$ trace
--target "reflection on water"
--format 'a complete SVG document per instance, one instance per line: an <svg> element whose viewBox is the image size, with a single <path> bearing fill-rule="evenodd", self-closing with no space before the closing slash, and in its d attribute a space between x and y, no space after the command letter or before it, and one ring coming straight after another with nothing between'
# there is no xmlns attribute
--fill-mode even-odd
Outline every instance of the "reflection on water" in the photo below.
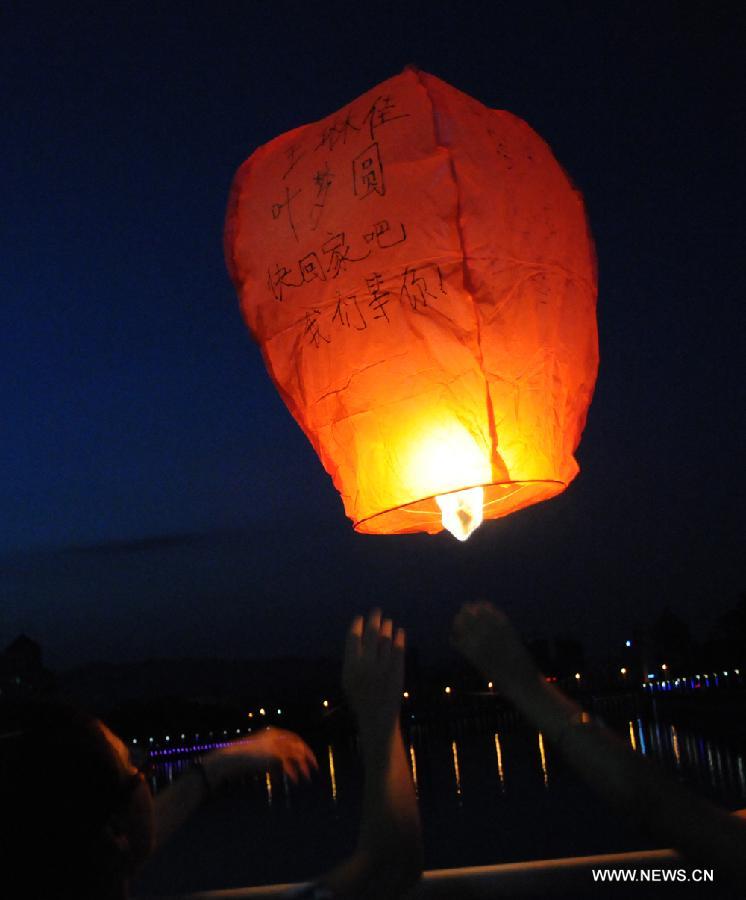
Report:
<svg viewBox="0 0 746 900"><path fill-rule="evenodd" d="M500 783L501 791L505 792L505 781L502 760L502 750L498 733L494 733L494 739L497 761L498 772Z"/></svg>
<svg viewBox="0 0 746 900"><path fill-rule="evenodd" d="M675 726L671 724L670 729L673 751L677 769L681 769L681 757L678 738Z"/></svg>
<svg viewBox="0 0 746 900"><path fill-rule="evenodd" d="M574 775L547 736L507 720L456 721L451 731L415 723L406 737L405 746L426 835L426 867L440 868L652 848L656 845L623 825ZM360 758L353 738L319 738L314 747L320 764L320 777L296 785L282 776L279 767L260 771L208 803L167 849L138 894L146 896L235 887L242 884L303 880L338 862L340 848L353 845L359 822L362 791ZM703 735L694 729L657 720L618 709L618 732L632 753L644 754L679 778L732 809L746 806L746 748L737 740ZM163 789L192 763L187 757L159 761L156 782ZM200 841L206 841L216 854L202 852Z"/></svg>
<svg viewBox="0 0 746 900"><path fill-rule="evenodd" d="M637 723L639 742L639 750L643 755L647 755L647 750L644 732L641 718L637 718Z"/></svg>
<svg viewBox="0 0 746 900"><path fill-rule="evenodd" d="M416 797L419 797L419 789L417 771L417 765L414 744L410 743L409 747L410 767Z"/></svg>
<svg viewBox="0 0 746 900"><path fill-rule="evenodd" d="M540 731L538 734L538 743L540 756L541 766L545 788L547 788L549 783L548 772L544 744L543 735Z"/></svg>
<svg viewBox="0 0 746 900"><path fill-rule="evenodd" d="M628 744L634 752L649 756L689 782L707 789L733 807L746 806L746 763L743 750L673 725L639 717L625 721ZM450 791L460 805L465 798L462 776L465 764L471 774L467 787L478 796L490 782L504 795L509 784L519 791L527 787L527 773L532 769L542 778L545 789L552 793L549 770L555 759L554 749L541 732L535 733L539 755L526 755L525 731L518 729L496 732L490 729L487 734L472 734L467 738L449 739L446 745L450 750ZM437 764L443 737L420 730L406 743L410 769L417 797L426 803L442 793L444 785ZM154 792L166 787L191 766L192 760L186 757L158 761L149 782ZM267 806L271 806L279 789L285 799L285 807L289 806L294 787L283 773L274 779L268 769L255 777L262 786ZM326 751L328 766L328 796L335 807L338 802L338 775L333 744L327 744ZM348 777L349 762L342 777ZM489 746L488 757L483 756Z"/></svg>
<svg viewBox="0 0 746 900"><path fill-rule="evenodd" d="M461 797L461 784L459 764L457 742L453 741L451 746L452 752L453 766L456 789L456 793L459 798Z"/></svg>
<svg viewBox="0 0 746 900"><path fill-rule="evenodd" d="M742 752L715 739L708 739L674 725L638 718L635 723L629 721L629 741L633 750L652 757L689 781L703 785L726 801L730 799L733 805L742 805L746 798L746 779L744 775L744 757Z"/></svg>
<svg viewBox="0 0 746 900"><path fill-rule="evenodd" d="M328 747L328 760L330 781L332 800L335 805L337 801L337 789L335 772L334 757L331 743Z"/></svg>
<svg viewBox="0 0 746 900"><path fill-rule="evenodd" d="M709 774L711 779L714 784L718 784L718 774L714 760L712 746L710 741L707 741L705 745L705 749Z"/></svg>
<svg viewBox="0 0 746 900"><path fill-rule="evenodd" d="M285 800L285 807L288 808L290 807L290 795L289 784L287 775L283 769L282 780L283 792Z"/></svg>
<svg viewBox="0 0 746 900"><path fill-rule="evenodd" d="M637 743L635 735L634 724L631 719L629 722L629 737L631 746L633 751L637 751Z"/></svg>

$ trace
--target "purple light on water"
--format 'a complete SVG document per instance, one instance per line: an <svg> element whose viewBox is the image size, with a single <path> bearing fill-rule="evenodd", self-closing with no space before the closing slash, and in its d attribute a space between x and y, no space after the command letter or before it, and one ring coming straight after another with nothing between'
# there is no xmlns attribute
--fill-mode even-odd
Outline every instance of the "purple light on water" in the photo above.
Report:
<svg viewBox="0 0 746 900"><path fill-rule="evenodd" d="M197 752L204 752L225 747L235 743L247 743L249 739L245 739L240 741L223 741L205 744L197 744L181 747L172 747L165 749L150 750L148 754L151 757L170 757L176 755L188 755Z"/></svg>

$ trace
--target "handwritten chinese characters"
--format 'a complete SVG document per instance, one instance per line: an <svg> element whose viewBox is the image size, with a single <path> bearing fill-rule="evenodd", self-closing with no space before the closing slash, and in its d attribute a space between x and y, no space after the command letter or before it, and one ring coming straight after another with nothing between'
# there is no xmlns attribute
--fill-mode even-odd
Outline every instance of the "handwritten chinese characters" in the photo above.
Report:
<svg viewBox="0 0 746 900"><path fill-rule="evenodd" d="M368 147L353 160L353 179L355 196L362 199L373 193L383 196L386 192L381 157L378 144L374 143Z"/></svg>
<svg viewBox="0 0 746 900"><path fill-rule="evenodd" d="M331 235L319 248L308 253L290 267L281 263L276 263L268 267L266 284L274 299L280 302L284 302L288 289L299 288L316 280L324 281L336 279L343 273L347 271L350 264L366 260L374 249L385 251L405 241L407 237L405 225L401 222L396 229L392 229L388 220L380 220L370 225L370 231L366 231L357 241L359 248L353 251L344 231Z"/></svg>
<svg viewBox="0 0 746 900"><path fill-rule="evenodd" d="M322 213L324 209L329 191L333 183L334 175L329 168L328 163L325 163L323 169L318 170L314 176L315 192L314 202L311 212L311 230L316 230L319 225Z"/></svg>
<svg viewBox="0 0 746 900"><path fill-rule="evenodd" d="M385 151L381 143L384 126L409 118L410 114L399 109L395 100L389 93L376 96L373 103L357 109L349 108L341 112L310 141L302 135L285 149L282 163L281 186L270 207L271 219L298 243L306 233L319 229L331 196L339 194L363 200L374 195L382 197L386 194L384 163ZM340 149L349 146L349 150L340 156Z"/></svg>
<svg viewBox="0 0 746 900"><path fill-rule="evenodd" d="M325 344L331 344L335 334L341 333L339 329L362 332L374 323L389 324L397 309L408 306L412 311L423 312L432 304L447 295L441 268L436 263L428 263L418 266L409 266L388 279L379 272L373 271L365 275L354 289L344 292L337 290L335 299L323 309L318 306L306 310L300 323L305 345L318 349Z"/></svg>
<svg viewBox="0 0 746 900"><path fill-rule="evenodd" d="M283 202L272 204L272 218L275 220L279 219L285 209L286 210L288 223L294 237L297 242L299 239L293 219L291 205L293 200L300 194L300 190L296 190L291 194L290 190L287 186L285 189L285 198Z"/></svg>
<svg viewBox="0 0 746 900"><path fill-rule="evenodd" d="M321 137L318 143L314 149L317 150L323 148L333 151L338 142L346 144L349 131L360 132L360 127L353 125L352 118L353 114L351 110L347 110L341 123L337 120L329 126L326 126L322 131Z"/></svg>
<svg viewBox="0 0 746 900"><path fill-rule="evenodd" d="M387 94L378 96L366 114L363 121L369 125L370 134L371 140L375 140L376 130L381 126L397 119L408 117L409 113L400 113L396 112L396 105L391 96Z"/></svg>
<svg viewBox="0 0 746 900"><path fill-rule="evenodd" d="M274 227L273 258L265 259L267 291L274 302L297 304L302 346L319 349L332 343L334 337L389 325L398 312L423 313L447 293L440 267L433 262L409 262L391 248L406 247L408 228L397 213L384 211L391 202L385 167L386 152L407 138L396 126L412 116L398 105L392 93L381 93L348 107L317 128L300 131L284 149L278 186L272 189L271 219Z"/></svg>

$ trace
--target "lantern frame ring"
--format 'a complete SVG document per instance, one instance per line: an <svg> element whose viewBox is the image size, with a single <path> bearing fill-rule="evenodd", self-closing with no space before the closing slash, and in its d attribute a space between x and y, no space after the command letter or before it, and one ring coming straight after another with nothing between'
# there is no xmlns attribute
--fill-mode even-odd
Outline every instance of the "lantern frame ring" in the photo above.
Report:
<svg viewBox="0 0 746 900"><path fill-rule="evenodd" d="M485 490L484 510L494 510L496 504L503 502L521 493L522 489L534 486L541 489L523 495L520 500L509 504L497 515L485 515L485 519L501 518L511 513L545 499L550 499L566 489L569 484L556 479L529 479L531 480L486 482L468 485L449 491L420 498L409 503L387 509L353 523L353 527L356 532L364 534L381 534L386 532L380 530L381 517L401 519L400 533L423 530L424 519L430 517L432 528L425 528L430 533L436 533L442 530L441 512L436 503L436 497L456 494L462 491L480 487ZM507 488L515 485L515 489L499 496L489 496L490 489ZM374 521L379 521L379 529L365 529L365 524ZM407 528L406 521L411 516L411 529Z"/></svg>

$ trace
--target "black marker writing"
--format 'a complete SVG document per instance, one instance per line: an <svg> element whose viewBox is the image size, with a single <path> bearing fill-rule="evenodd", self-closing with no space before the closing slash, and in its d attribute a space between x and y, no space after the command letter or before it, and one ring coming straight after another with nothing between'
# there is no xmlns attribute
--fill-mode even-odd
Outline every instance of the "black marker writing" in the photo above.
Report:
<svg viewBox="0 0 746 900"><path fill-rule="evenodd" d="M357 262L366 258L370 253L370 249L362 256L352 256L350 250L350 245L345 241L345 232L339 232L326 241L322 246L322 252L329 257L326 268L326 271L332 279L337 278L342 271L346 271L349 262Z"/></svg>
<svg viewBox="0 0 746 900"><path fill-rule="evenodd" d="M291 270L284 266L282 266L278 263L273 271L269 266L267 270L267 284L270 291L276 300L281 302L284 298L283 289L293 287L301 287L302 281L296 283L289 280Z"/></svg>
<svg viewBox="0 0 746 900"><path fill-rule="evenodd" d="M361 199L368 196L372 193L377 193L385 196L385 188L383 166L378 143L373 143L353 159L353 190L355 195Z"/></svg>
<svg viewBox="0 0 746 900"><path fill-rule="evenodd" d="M352 327L356 330L361 331L367 328L367 323L363 313L360 309L356 294L350 294L343 298L338 290L337 295L337 300L334 313L331 319L332 323L336 322L340 325L348 328Z"/></svg>
<svg viewBox="0 0 746 900"><path fill-rule="evenodd" d="M401 113L395 114L395 109L396 105L389 94L377 97L362 121L367 122L369 126L371 140L375 140L375 133L377 128L392 121L406 117L408 117L408 113Z"/></svg>
<svg viewBox="0 0 746 900"><path fill-rule="evenodd" d="M442 274L439 267L432 263L417 267L407 267L402 275L402 282L400 290L400 297L401 301L408 300L412 309L416 310L419 306L428 307L428 298L433 299L437 298L436 290L443 294L447 293L443 285Z"/></svg>
<svg viewBox="0 0 746 900"><path fill-rule="evenodd" d="M314 176L315 192L314 202L311 211L311 230L317 230L323 210L326 203L328 192L332 185L334 176L326 162L323 169L317 171Z"/></svg>
<svg viewBox="0 0 746 900"><path fill-rule="evenodd" d="M385 308L389 301L385 298L390 296L390 291L383 289L383 279L380 273L374 272L364 280L371 299L367 305L378 313L372 317L375 319L385 318L388 323L389 318Z"/></svg>
<svg viewBox="0 0 746 900"><path fill-rule="evenodd" d="M345 116L341 123L337 120L330 126L324 128L319 142L315 148L317 150L324 147L333 152L335 147L340 141L344 144L346 144L348 132L352 131L359 132L360 128L352 123L352 112L348 110Z"/></svg>
<svg viewBox="0 0 746 900"><path fill-rule="evenodd" d="M285 189L285 201L281 203L276 203L272 205L272 219L277 220L280 216L284 208L287 209L288 220L293 234L296 240L299 240L293 220L292 213L291 204L294 198L301 192L300 189L291 194L290 190L287 186Z"/></svg>
<svg viewBox="0 0 746 900"><path fill-rule="evenodd" d="M363 235L365 242L370 244L375 240L379 249L387 249L406 240L406 231L404 225L400 223L400 233L396 239L384 238L390 230L390 226L388 220L383 220L374 223L372 231Z"/></svg>
<svg viewBox="0 0 746 900"><path fill-rule="evenodd" d="M282 177L284 180L294 167L305 154L305 151L301 151L297 144L290 145L285 152L286 158L289 163L289 167Z"/></svg>
<svg viewBox="0 0 746 900"><path fill-rule="evenodd" d="M318 308L306 312L304 320L304 334L308 339L309 343L313 344L317 349L322 341L328 344L331 341L321 331L318 322L321 312Z"/></svg>

